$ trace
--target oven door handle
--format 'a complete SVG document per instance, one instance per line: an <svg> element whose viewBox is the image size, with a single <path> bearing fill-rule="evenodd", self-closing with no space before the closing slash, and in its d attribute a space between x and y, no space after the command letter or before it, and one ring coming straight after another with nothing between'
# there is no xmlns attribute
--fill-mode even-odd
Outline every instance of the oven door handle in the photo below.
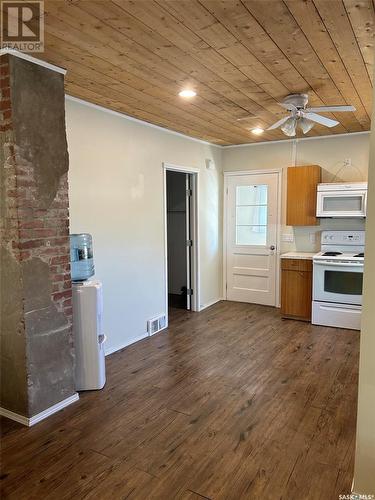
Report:
<svg viewBox="0 0 375 500"><path fill-rule="evenodd" d="M342 267L363 267L363 263L351 263L337 262L319 261L315 261L314 259L313 264L329 266Z"/></svg>

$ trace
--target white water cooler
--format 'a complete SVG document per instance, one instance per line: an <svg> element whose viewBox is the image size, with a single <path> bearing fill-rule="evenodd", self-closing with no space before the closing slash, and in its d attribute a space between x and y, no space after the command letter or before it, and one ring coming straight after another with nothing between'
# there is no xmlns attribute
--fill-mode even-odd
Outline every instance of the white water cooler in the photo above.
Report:
<svg viewBox="0 0 375 500"><path fill-rule="evenodd" d="M106 379L105 374L105 357L104 348L105 336L102 329L102 314L103 310L102 287L102 283L97 280L89 280L80 282L73 282L72 286L73 290L73 327L75 351L75 382L77 391L88 390L102 389L105 384Z"/></svg>

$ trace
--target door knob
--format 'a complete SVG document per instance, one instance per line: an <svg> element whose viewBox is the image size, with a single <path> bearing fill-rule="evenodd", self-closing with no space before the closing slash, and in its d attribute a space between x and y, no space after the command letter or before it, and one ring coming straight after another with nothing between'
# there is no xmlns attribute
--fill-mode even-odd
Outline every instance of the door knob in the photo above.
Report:
<svg viewBox="0 0 375 500"><path fill-rule="evenodd" d="M275 245L271 245L270 248L271 252L272 251L276 249Z"/></svg>

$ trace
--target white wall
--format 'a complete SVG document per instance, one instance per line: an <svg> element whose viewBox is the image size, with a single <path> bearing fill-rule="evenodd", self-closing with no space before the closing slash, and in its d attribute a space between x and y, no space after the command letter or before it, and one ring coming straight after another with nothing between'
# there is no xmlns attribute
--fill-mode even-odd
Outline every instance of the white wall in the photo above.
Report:
<svg viewBox="0 0 375 500"><path fill-rule="evenodd" d="M318 233L322 230L329 229L364 229L364 222L357 220L322 220L320 226L304 227L289 227L285 226L286 216L286 168L292 165L293 145L292 141L271 143L238 147L228 147L223 149L222 165L224 171L269 169L276 168L284 168L283 177L282 234L294 234L294 243L288 243L282 242L281 248L282 252L294 250L305 251L314 251L318 249L320 244ZM367 179L369 140L369 133L304 140L297 140L296 165L318 164L323 168L322 177L322 182L345 181L359 181ZM343 165L343 161L350 158L352 162L352 167L346 167L339 171ZM310 240L310 234L315 235L315 243Z"/></svg>
<svg viewBox="0 0 375 500"><path fill-rule="evenodd" d="M222 297L222 243L221 239L222 217L222 192L221 149L174 134L71 100L66 100L67 135L70 160L70 214L71 232L87 232L93 235L96 277L103 281L104 297L104 326L107 337L107 351L116 349L146 334L146 320L165 311L164 242L163 173L162 162L200 168L199 176L201 293L200 301L203 306ZM216 170L206 170L205 158L214 159Z"/></svg>
<svg viewBox="0 0 375 500"><path fill-rule="evenodd" d="M364 298L360 347L359 390L355 468L353 489L357 494L368 495L375 495L375 370L374 366L375 356L375 311L374 307L375 299L375 262L373 258L375 250L375 127L375 106L373 110L369 168L369 200L366 224L366 238L364 284Z"/></svg>

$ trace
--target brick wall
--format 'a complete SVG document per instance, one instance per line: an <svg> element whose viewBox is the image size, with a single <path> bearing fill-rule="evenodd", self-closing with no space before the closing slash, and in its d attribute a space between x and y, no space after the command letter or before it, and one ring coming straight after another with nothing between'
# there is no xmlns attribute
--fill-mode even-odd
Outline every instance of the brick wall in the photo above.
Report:
<svg viewBox="0 0 375 500"><path fill-rule="evenodd" d="M2 56L0 60L0 124L2 160L1 185L1 241L17 259L19 259L18 246L18 226L17 195L16 174L15 161L14 138L12 127L12 117L10 95L9 64L9 60L8 56Z"/></svg>
<svg viewBox="0 0 375 500"><path fill-rule="evenodd" d="M23 261L37 257L49 264L52 287L52 298L57 306L59 311L64 313L71 322L72 314L72 290L70 272L69 215L68 184L67 172L61 176L55 198L48 208L40 208L34 166L29 164L15 153L13 134L10 133L5 148L7 156L8 172L6 178L6 191L8 215L9 219L13 220L12 231L6 235L6 239L11 242L14 256ZM0 107L2 116L1 125L1 131L12 132L12 116L10 94L9 67L9 56L1 56L1 96Z"/></svg>
<svg viewBox="0 0 375 500"><path fill-rule="evenodd" d="M9 69L9 59L7 55L0 57L0 89L1 93L0 108L1 115L0 126L0 131L5 131L11 129L11 111L10 92Z"/></svg>
<svg viewBox="0 0 375 500"><path fill-rule="evenodd" d="M18 248L21 261L26 261L37 257L48 264L49 268L51 287L51 296L60 313L62 311L71 323L72 311L72 289L70 273L69 217L68 204L68 188L67 173L61 176L55 199L47 209L39 207L36 185L32 167L16 166L17 177L17 184L15 192L15 201L18 207L19 223L19 231Z"/></svg>

